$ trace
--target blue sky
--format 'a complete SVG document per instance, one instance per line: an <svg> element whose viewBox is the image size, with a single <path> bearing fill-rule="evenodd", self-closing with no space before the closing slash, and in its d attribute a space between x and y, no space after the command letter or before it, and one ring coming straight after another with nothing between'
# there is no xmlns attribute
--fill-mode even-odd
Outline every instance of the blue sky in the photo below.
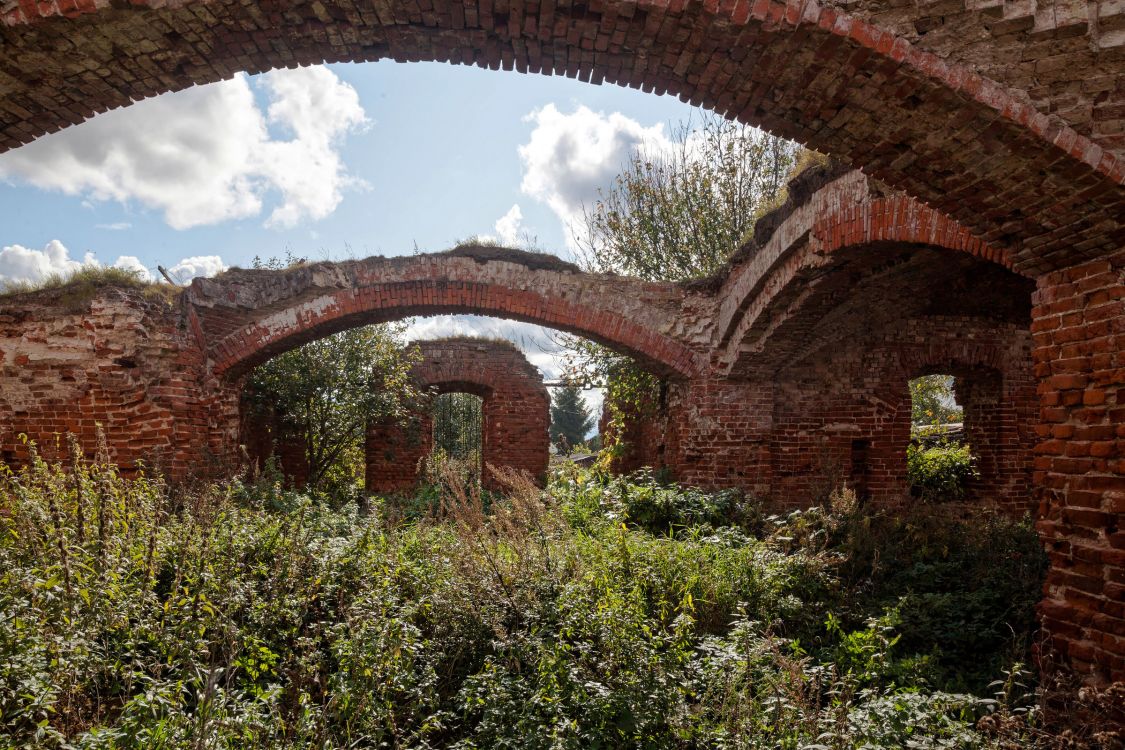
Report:
<svg viewBox="0 0 1125 750"><path fill-rule="evenodd" d="M0 281L31 280L86 263L127 266L155 276L157 263L172 269L180 282L233 265L248 266L255 256L338 259L439 250L476 234L521 243L532 237L540 249L571 257L569 226L638 144L665 145L669 126L692 115L691 108L675 99L607 85L595 86L568 79L430 63L399 64L390 61L271 72L164 96L109 113L0 156L0 194L5 218L0 229ZM477 330L514 339L549 378L557 376L557 361L543 331L533 326L461 316L414 322L410 335L433 336Z"/></svg>
<svg viewBox="0 0 1125 750"><path fill-rule="evenodd" d="M648 130L689 116L691 109L677 100L613 86L596 86L561 77L535 76L440 64L382 62L328 67L340 84L353 88L367 122L338 134L333 144L348 175L358 183L343 188L341 201L323 217L305 216L290 226L264 226L279 201L276 191L264 190L262 211L221 220L203 220L186 228L174 228L162 208L144 203L144 182L126 197L16 169L6 164L28 147L0 157L1 195L7 218L0 236L0 247L15 245L42 250L52 239L61 242L75 259L90 251L104 264L122 255L134 256L154 272L157 262L170 266L187 256L219 255L227 265L246 265L253 257L292 254L316 258L406 254L416 247L435 251L474 234L496 234L494 223L518 204L524 228L544 249L566 255L568 234L544 195L533 196L520 189L527 166L518 149L528 144L537 125L532 114L552 106L565 118L584 106L607 122L615 113ZM190 121L192 104L185 102L182 112L164 110L160 122L145 119L137 126L136 141L156 139L177 114ZM57 150L53 141L73 138L101 117L36 143L46 153ZM272 99L260 76L249 79L256 106L265 113ZM591 166L594 171L616 171L625 152L619 147ZM118 131L132 126L134 107L112 113ZM267 127L276 140L292 139L291 129L275 121ZM192 144L186 136L174 145L189 155ZM170 102L184 98L183 92L159 98ZM208 153L191 156L206 166ZM69 165L60 161L56 168L64 173ZM35 154L39 166L47 160Z"/></svg>

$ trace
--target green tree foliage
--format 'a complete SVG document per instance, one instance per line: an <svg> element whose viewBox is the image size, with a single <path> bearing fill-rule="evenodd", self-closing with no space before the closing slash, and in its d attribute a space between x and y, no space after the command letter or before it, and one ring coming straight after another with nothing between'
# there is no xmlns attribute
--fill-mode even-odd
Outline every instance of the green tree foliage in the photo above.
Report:
<svg viewBox="0 0 1125 750"><path fill-rule="evenodd" d="M585 442L587 434L596 423L576 383L569 382L554 390L551 409L550 439L560 448L577 446Z"/></svg>
<svg viewBox="0 0 1125 750"><path fill-rule="evenodd" d="M673 130L674 148L662 152L650 147L640 149L626 163L610 188L601 192L592 207L584 207L584 224L575 234L581 264L587 271L619 273L656 281L675 281L704 277L717 271L750 232L757 217L778 198L799 151L794 144L710 113L702 113L697 120L683 122ZM593 343L566 336L568 375L586 385L605 387L610 429L605 439L614 440L628 414L641 414L653 407L653 395L660 393L658 378L640 369L630 358Z"/></svg>
<svg viewBox="0 0 1125 750"><path fill-rule="evenodd" d="M943 443L935 446L926 446L913 443L907 447L907 476L912 492L925 502L937 502L962 499L965 495L969 481L979 477L975 460L970 451L970 446Z"/></svg>
<svg viewBox="0 0 1125 750"><path fill-rule="evenodd" d="M481 454L482 428L482 398L468 393L447 393L437 397L432 408L433 422L433 450L442 452L450 458L479 462Z"/></svg>
<svg viewBox="0 0 1125 750"><path fill-rule="evenodd" d="M653 280L680 280L708 275L716 270L741 243L761 209L775 198L794 162L797 149L794 144L707 112L698 121L688 120L674 129L672 150L661 152L648 145L633 154L608 190L602 191L592 207L584 209L585 225L576 235L583 266L592 271L613 272Z"/></svg>
<svg viewBox="0 0 1125 750"><path fill-rule="evenodd" d="M255 369L249 377L246 391L249 407L262 414L276 416L287 435L298 439L304 444L309 486L320 487L336 484L354 484L362 467L362 442L368 420L402 415L417 396L408 373L417 356L401 345L402 326L375 325L351 329L292 349L277 356Z"/></svg>
<svg viewBox="0 0 1125 750"><path fill-rule="evenodd" d="M960 422L963 418L963 411L956 403L954 390L955 380L954 376L937 374L919 377L909 381L912 411L911 418L913 426L938 426Z"/></svg>

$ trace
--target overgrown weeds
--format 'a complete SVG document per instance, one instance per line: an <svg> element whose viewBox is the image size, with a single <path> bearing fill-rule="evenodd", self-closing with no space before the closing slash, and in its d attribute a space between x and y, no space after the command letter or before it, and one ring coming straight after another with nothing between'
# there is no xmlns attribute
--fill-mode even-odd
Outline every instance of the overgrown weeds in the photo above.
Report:
<svg viewBox="0 0 1125 750"><path fill-rule="evenodd" d="M67 309L76 312L86 308L102 289L112 287L140 290L147 298L169 303L181 289L169 284L163 284L146 281L137 270L90 265L86 265L67 273L55 273L35 282L7 282L0 285L0 299L47 290L57 290L61 304Z"/></svg>
<svg viewBox="0 0 1125 750"><path fill-rule="evenodd" d="M924 517L866 515L843 495L830 507L782 516L767 516L751 499L661 487L650 478L611 480L571 471L542 492L524 478L490 466L507 490L489 499L465 482L441 483L434 513L414 520L390 521L377 499L370 515L281 489L277 484L231 482L177 495L155 477L121 478L110 466L86 464L77 454L68 466L35 463L0 479L0 744L11 747L150 748L340 747L463 748L1002 748L1054 742L1040 728L1034 681L1023 664L1034 623L1024 605L1037 597L1043 562L1029 525L999 520L960 522L932 507ZM1090 729L1070 747L1114 747Z"/></svg>

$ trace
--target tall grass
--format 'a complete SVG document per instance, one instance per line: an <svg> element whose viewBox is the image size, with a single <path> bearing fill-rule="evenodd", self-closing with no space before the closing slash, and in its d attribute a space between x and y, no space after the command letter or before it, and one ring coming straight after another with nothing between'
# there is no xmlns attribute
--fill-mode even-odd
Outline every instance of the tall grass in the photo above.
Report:
<svg viewBox="0 0 1125 750"><path fill-rule="evenodd" d="M864 520L853 506L771 518L744 498L708 495L570 472L544 493L519 476L495 469L509 489L486 507L478 490L449 479L426 519L392 522L377 502L368 516L265 483L232 481L187 491L170 488L157 477L121 478L110 465L88 464L76 453L67 465L40 462L0 478L0 746L48 748L446 747L459 748L1002 748L1049 742L1037 726L1032 682L1014 663L1000 688L982 685L972 657L931 652L957 639L919 616L973 618L918 599L941 589L955 602L977 587L956 574L982 575L995 549L1022 550L1035 539L1026 525L997 521L949 552L919 544L924 534L947 546L958 534L919 524L871 532L890 520ZM991 633L979 622L974 637L997 639L988 647L1018 663L1030 634L1020 606L1036 593L1041 566L1004 569L1027 579L997 594L1009 598ZM927 590L922 567L950 565Z"/></svg>

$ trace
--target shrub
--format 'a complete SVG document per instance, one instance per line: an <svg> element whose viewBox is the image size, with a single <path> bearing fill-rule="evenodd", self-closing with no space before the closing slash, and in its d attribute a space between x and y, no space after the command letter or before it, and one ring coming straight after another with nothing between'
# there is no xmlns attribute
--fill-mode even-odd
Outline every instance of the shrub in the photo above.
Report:
<svg viewBox="0 0 1125 750"><path fill-rule="evenodd" d="M678 489L643 478L607 479L568 469L543 493L521 477L497 470L508 492L487 499L456 481L434 484L434 510L425 517L396 523L381 505L365 517L352 504L283 490L278 483L224 483L175 492L155 477L122 478L110 467L85 465L77 456L69 468L40 462L0 479L0 745L43 748L315 747L508 748L869 748L1031 746L1033 714L1006 681L995 700L976 645L998 656L1020 653L1033 625L1029 609L1042 567L1023 525L974 519L958 525L941 507L903 519L870 514L844 496L829 507L767 518L745 497ZM980 732L974 722L994 709L998 718Z"/></svg>
<svg viewBox="0 0 1125 750"><path fill-rule="evenodd" d="M929 447L911 443L907 449L907 474L912 493L925 502L938 502L964 498L968 481L979 476L969 446L946 444Z"/></svg>

